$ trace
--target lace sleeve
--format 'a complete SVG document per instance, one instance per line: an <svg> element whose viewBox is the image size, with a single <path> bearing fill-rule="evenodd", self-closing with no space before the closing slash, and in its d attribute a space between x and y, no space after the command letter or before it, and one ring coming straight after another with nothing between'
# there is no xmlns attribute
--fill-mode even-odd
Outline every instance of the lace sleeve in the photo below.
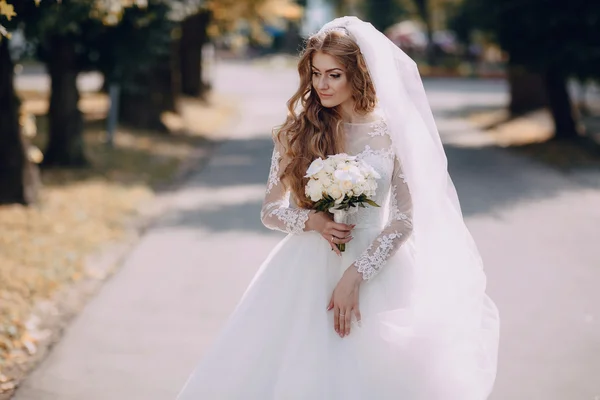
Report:
<svg viewBox="0 0 600 400"><path fill-rule="evenodd" d="M364 280L368 280L375 276L384 266L387 261L408 238L412 232L412 201L409 190L403 175L399 161L396 157L394 164L394 168L391 185L391 190L388 223L379 235L354 263L355 266L362 275Z"/></svg>
<svg viewBox="0 0 600 400"><path fill-rule="evenodd" d="M266 192L261 211L261 220L264 226L270 229L282 231L288 233L295 234L303 232L311 210L291 207L289 203L290 194L288 190L285 190L284 186L280 180L280 174L287 163L284 156L285 152L281 145L276 140L272 158Z"/></svg>

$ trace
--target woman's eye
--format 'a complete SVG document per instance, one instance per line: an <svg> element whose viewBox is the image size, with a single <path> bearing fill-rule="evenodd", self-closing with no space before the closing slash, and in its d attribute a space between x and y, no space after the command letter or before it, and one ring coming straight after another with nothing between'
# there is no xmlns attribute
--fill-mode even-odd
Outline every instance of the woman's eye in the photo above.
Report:
<svg viewBox="0 0 600 400"><path fill-rule="evenodd" d="M339 74L331 74L330 76L335 79L341 78L340 77L341 75Z"/></svg>
<svg viewBox="0 0 600 400"><path fill-rule="evenodd" d="M313 70L312 74L313 76L317 76L320 74L318 72L314 72Z"/></svg>

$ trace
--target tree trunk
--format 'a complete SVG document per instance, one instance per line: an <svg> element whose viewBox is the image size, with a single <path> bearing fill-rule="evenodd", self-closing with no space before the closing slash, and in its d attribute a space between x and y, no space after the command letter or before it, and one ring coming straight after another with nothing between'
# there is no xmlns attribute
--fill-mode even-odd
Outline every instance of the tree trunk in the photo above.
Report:
<svg viewBox="0 0 600 400"><path fill-rule="evenodd" d="M27 155L27 142L20 134L19 115L19 101L14 91L13 80L13 66L8 47L9 40L3 37L0 41L0 203L14 203L29 204L35 202L39 186L39 175L37 166L29 161Z"/></svg>
<svg viewBox="0 0 600 400"><path fill-rule="evenodd" d="M122 86L121 99L119 105L119 120L124 124L140 129L146 129L164 132L169 131L160 118L164 111L177 112L177 101L180 85L177 57L178 51L178 42L173 41L171 53L156 60L155 65L146 70L141 70L133 80L133 85Z"/></svg>
<svg viewBox="0 0 600 400"><path fill-rule="evenodd" d="M49 111L49 142L44 155L44 165L72 166L83 166L88 164L84 153L83 130L83 121L81 112L78 108L79 94L76 82L79 71L74 43L68 37L56 36L50 40L52 56L48 58L47 65L51 80L51 93Z"/></svg>
<svg viewBox="0 0 600 400"><path fill-rule="evenodd" d="M426 50L426 59L429 65L433 66L437 65L436 49L433 40L433 27L430 15L430 4L429 0L415 0L416 5L421 18L425 24L426 28L427 45Z"/></svg>
<svg viewBox="0 0 600 400"><path fill-rule="evenodd" d="M567 80L566 76L556 69L551 67L546 70L544 78L548 95L549 105L553 117L555 128L555 139L566 140L578 139L580 136L578 131L576 111L573 106L570 97L567 87Z"/></svg>
<svg viewBox="0 0 600 400"><path fill-rule="evenodd" d="M210 12L203 10L185 19L182 24L182 32L179 51L179 59L181 71L181 89L183 94L196 97L202 97L208 88L208 85L202 80L202 48L207 40L207 27L210 20Z"/></svg>
<svg viewBox="0 0 600 400"><path fill-rule="evenodd" d="M507 69L510 95L510 99L509 110L512 116L516 116L544 107L548 106L548 98L546 94L545 82L542 75L530 72L520 65L509 64Z"/></svg>

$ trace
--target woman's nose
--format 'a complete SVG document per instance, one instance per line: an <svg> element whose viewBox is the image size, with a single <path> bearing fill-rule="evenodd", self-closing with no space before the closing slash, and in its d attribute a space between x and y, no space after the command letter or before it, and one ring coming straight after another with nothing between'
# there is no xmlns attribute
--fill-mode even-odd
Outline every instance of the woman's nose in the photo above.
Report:
<svg viewBox="0 0 600 400"><path fill-rule="evenodd" d="M318 88L322 90L323 89L327 89L328 85L327 81L325 77L321 77L319 80L318 84Z"/></svg>

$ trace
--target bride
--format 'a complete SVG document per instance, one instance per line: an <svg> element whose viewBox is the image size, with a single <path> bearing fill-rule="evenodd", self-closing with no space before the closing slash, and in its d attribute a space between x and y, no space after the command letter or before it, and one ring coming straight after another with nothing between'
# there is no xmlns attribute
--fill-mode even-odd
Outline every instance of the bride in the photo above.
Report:
<svg viewBox="0 0 600 400"><path fill-rule="evenodd" d="M229 321L179 394L178 400L387 400L483 400L490 394L496 375L499 322L497 308L485 293L486 282L479 253L465 225L454 186L447 172L446 158L415 63L371 25L351 16L332 20L308 40L298 65L301 85L288 103L289 116L274 136L275 145L261 216L264 226L289 233L270 253L251 283ZM351 154L371 165L380 176L374 201L386 207L361 208L343 223L334 222L329 213L312 211L313 202L305 195L306 171L313 160L339 153ZM346 251L340 252L336 244L346 243Z"/></svg>

